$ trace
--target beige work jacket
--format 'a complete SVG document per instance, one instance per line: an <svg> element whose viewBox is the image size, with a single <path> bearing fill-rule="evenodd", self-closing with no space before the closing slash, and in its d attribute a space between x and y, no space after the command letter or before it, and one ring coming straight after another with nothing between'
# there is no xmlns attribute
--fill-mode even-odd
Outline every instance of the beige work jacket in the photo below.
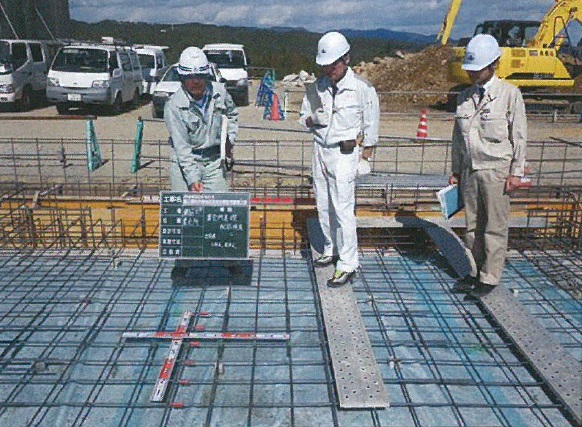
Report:
<svg viewBox="0 0 582 427"><path fill-rule="evenodd" d="M472 86L464 90L458 97L452 143L452 174L460 174L463 169L468 168L472 170L496 169L509 171L509 175L523 177L526 157L527 123L524 103L520 90L516 87L494 76L488 89L480 103L477 86Z"/></svg>

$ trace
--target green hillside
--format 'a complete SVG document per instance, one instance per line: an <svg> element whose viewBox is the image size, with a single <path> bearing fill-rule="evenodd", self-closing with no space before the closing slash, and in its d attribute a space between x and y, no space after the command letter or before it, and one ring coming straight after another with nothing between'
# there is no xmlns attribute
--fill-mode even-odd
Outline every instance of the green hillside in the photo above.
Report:
<svg viewBox="0 0 582 427"><path fill-rule="evenodd" d="M170 61L177 61L180 53L187 46L202 46L208 43L239 43L244 44L252 66L275 68L278 78L287 74L296 73L302 69L311 72L317 72L314 62L317 41L321 35L301 29L282 29L278 30L208 25L195 23L175 25L121 22L108 20L97 23L88 23L77 21L72 21L73 37L79 40L100 40L102 36L111 36L135 44L140 43L147 44L166 45L171 47L168 56ZM354 64L363 61L369 61L378 56L383 57L399 49L410 51L418 51L422 46L417 44L376 39L362 39L350 39L352 46L352 59Z"/></svg>

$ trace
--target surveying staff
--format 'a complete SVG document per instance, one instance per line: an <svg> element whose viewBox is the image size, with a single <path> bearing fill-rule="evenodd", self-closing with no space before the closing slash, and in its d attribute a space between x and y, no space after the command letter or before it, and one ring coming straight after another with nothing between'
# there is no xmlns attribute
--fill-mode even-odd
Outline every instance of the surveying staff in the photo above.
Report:
<svg viewBox="0 0 582 427"><path fill-rule="evenodd" d="M196 47L188 47L181 54L177 70L182 86L167 102L164 109L164 118L170 137L170 179L172 191L211 192L223 192L227 190L225 163L221 159L221 137L222 121L226 116L227 124L226 157L231 159L233 148L238 132L238 111L224 85L210 80L211 74L209 63L203 51ZM172 275L174 277L186 276L185 263L177 263Z"/></svg>
<svg viewBox="0 0 582 427"><path fill-rule="evenodd" d="M473 37L467 46L462 68L468 72L472 85L458 96L452 142L452 175L449 181L460 185L465 205L467 231L465 243L472 256L472 272L461 283L465 291L472 287L471 295L484 296L499 284L507 251L510 193L519 186L524 173L526 150L527 126L524 101L519 89L495 76L495 72L501 53L496 39L490 35L480 34Z"/></svg>
<svg viewBox="0 0 582 427"><path fill-rule="evenodd" d="M337 32L329 32L319 39L316 62L322 68L323 74L312 86L307 87L300 114L300 121L313 133L314 143L312 159L313 181L320 226L324 236L324 250L322 256L314 261L315 266L324 266L332 263L337 259L336 269L327 285L332 287L341 286L352 279L359 265L358 256L355 210L355 181L360 155L358 144L362 146L362 158L369 159L372 155L373 146L377 143L379 122L379 101L375 90L368 81L355 74L348 65L350 61L350 46L344 36Z"/></svg>

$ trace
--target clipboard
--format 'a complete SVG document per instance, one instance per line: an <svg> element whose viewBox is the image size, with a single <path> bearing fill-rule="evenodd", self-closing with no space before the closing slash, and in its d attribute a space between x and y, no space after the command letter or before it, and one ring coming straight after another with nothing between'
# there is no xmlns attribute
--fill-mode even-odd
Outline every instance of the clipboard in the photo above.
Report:
<svg viewBox="0 0 582 427"><path fill-rule="evenodd" d="M453 184L446 187L437 192L437 197L440 203L442 213L445 220L448 220L458 212L464 208L464 203L461 192L460 192L457 184Z"/></svg>

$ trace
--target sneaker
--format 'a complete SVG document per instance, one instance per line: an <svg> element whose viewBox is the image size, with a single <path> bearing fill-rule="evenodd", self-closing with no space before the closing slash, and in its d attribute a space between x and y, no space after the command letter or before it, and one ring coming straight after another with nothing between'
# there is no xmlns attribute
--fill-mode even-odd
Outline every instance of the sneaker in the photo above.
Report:
<svg viewBox="0 0 582 427"><path fill-rule="evenodd" d="M326 266L333 263L335 261L335 257L334 256L326 255L322 255L313 261L313 264L317 267L321 267Z"/></svg>
<svg viewBox="0 0 582 427"><path fill-rule="evenodd" d="M327 286L332 287L339 287L345 285L348 281L351 283L356 272L355 271L349 272L344 271L340 270L335 270L334 275L327 281Z"/></svg>

